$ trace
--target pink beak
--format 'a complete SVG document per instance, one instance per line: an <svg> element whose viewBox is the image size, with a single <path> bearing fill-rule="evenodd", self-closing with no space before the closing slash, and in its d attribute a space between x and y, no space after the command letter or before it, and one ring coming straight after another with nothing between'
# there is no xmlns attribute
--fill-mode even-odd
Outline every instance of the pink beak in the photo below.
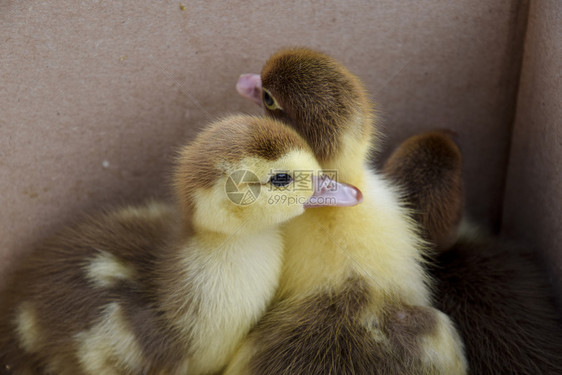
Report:
<svg viewBox="0 0 562 375"><path fill-rule="evenodd" d="M363 198L361 191L354 186L333 180L325 176L319 176L313 175L314 192L312 196L304 205L305 208L334 206L335 207L347 207L354 206L362 202Z"/></svg>
<svg viewBox="0 0 562 375"><path fill-rule="evenodd" d="M260 75L256 74L242 74L239 79L236 85L236 89L240 95L253 101L258 105L262 106L262 86L261 79Z"/></svg>

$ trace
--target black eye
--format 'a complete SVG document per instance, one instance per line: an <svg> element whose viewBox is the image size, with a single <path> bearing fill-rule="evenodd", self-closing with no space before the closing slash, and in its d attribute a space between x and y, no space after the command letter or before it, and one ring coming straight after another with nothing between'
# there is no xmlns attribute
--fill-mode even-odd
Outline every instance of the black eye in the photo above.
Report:
<svg viewBox="0 0 562 375"><path fill-rule="evenodd" d="M267 107L272 107L274 104L274 100L268 92L264 90L263 93L263 98L264 102Z"/></svg>
<svg viewBox="0 0 562 375"><path fill-rule="evenodd" d="M284 187L290 184L293 180L291 175L286 173L277 173L271 177L269 182L273 185L277 187Z"/></svg>

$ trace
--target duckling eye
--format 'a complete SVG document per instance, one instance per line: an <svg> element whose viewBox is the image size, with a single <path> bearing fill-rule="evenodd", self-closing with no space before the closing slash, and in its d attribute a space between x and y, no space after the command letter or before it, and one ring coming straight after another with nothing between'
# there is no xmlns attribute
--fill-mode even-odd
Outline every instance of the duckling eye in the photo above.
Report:
<svg viewBox="0 0 562 375"><path fill-rule="evenodd" d="M290 184L293 180L292 176L290 174L284 173L277 173L270 178L269 182L273 185L277 187L284 187Z"/></svg>
<svg viewBox="0 0 562 375"><path fill-rule="evenodd" d="M263 90L263 100L266 107L271 110L278 109L279 107L276 102L274 98L265 90Z"/></svg>

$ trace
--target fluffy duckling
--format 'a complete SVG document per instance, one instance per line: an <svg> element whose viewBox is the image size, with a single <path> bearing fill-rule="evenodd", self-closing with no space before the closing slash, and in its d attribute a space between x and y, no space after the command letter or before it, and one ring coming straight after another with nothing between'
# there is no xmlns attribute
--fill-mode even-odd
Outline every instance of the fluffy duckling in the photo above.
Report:
<svg viewBox="0 0 562 375"><path fill-rule="evenodd" d="M153 202L137 207L129 207L105 213L64 231L41 246L17 269L12 285L0 295L0 362L2 371L17 374L45 373L63 375L102 374L206 374L221 371L237 345L264 312L278 285L282 261L283 244L279 224L303 213L305 205L312 205L311 197L323 204L355 204L360 197L358 190L332 181L322 181L348 194L338 202L331 203L334 193L318 184L306 184L320 168L306 142L293 130L275 120L244 116L233 116L212 124L180 153L173 184L178 205ZM296 170L304 185L296 188Z"/></svg>
<svg viewBox="0 0 562 375"><path fill-rule="evenodd" d="M562 320L554 302L554 295L544 270L535 252L527 248L471 230L464 225L458 230L464 197L462 187L462 165L460 151L451 138L441 132L430 132L409 138L398 147L386 162L384 172L405 190L407 199L416 212L415 216L427 234L427 239L435 244L438 252L430 270L437 281L436 298L437 306L457 322L459 331L465 343L467 358L474 374L562 374Z"/></svg>
<svg viewBox="0 0 562 375"><path fill-rule="evenodd" d="M308 141L324 170L332 170L340 178L353 184L364 192L363 204L349 209L325 208L307 212L286 225L286 254L279 290L272 306L245 341L226 370L227 374L464 374L467 370L462 344L450 319L431 305L429 281L423 266L422 243L406 210L402 208L395 192L381 176L368 167L368 158L375 136L372 106L360 81L339 63L326 55L302 48L282 50L270 57L260 75L242 75L236 87L242 95L262 104L268 116L284 120Z"/></svg>

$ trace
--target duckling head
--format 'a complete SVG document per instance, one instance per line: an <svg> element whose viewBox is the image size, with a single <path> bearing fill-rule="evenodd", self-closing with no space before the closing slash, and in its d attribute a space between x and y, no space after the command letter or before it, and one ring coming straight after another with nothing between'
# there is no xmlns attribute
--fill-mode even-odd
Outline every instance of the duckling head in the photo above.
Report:
<svg viewBox="0 0 562 375"><path fill-rule="evenodd" d="M240 94L263 106L267 115L280 119L292 126L309 143L322 166L328 168L334 166L333 161L349 159L348 164L356 163L361 164L367 157L374 134L372 123L372 106L360 80L346 69L343 65L327 55L304 48L291 48L281 50L271 56L265 64L260 75L254 74L243 74L237 84L237 89Z"/></svg>
<svg viewBox="0 0 562 375"><path fill-rule="evenodd" d="M292 129L275 119L238 115L217 121L204 130L192 143L181 150L174 178L174 188L183 212L184 221L193 229L233 234L251 233L273 227L301 214L309 207L324 206L351 206L361 202L361 193L355 187L331 180L321 175L321 169L308 144Z"/></svg>

